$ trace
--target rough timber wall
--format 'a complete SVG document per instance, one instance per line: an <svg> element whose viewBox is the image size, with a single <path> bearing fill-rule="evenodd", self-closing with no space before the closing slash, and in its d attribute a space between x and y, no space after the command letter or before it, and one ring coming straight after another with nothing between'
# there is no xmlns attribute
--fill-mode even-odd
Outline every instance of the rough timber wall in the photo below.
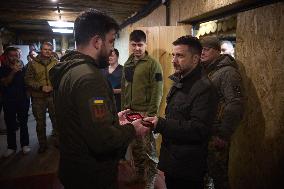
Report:
<svg viewBox="0 0 284 189"><path fill-rule="evenodd" d="M173 0L171 1L170 10L170 25L178 25L177 22L197 16L201 15L207 12L215 10L226 7L227 6L231 6L237 3L247 1L249 0Z"/></svg>
<svg viewBox="0 0 284 189"><path fill-rule="evenodd" d="M115 47L119 50L120 54L119 61L120 64L124 64L126 61L129 55L129 49L128 45L129 41L129 35L133 28L142 27L162 26L165 26L166 24L166 7L163 5L162 5L159 7L146 17L133 24L126 27L121 30L119 34L119 38L117 40L115 44Z"/></svg>
<svg viewBox="0 0 284 189"><path fill-rule="evenodd" d="M284 162L284 61L284 37L283 33L284 27L284 4L283 2L241 13L238 14L237 33L236 58L240 63L245 85L247 99L246 116L241 126L235 135L232 145L230 166L231 182L234 189L262 189L283 188Z"/></svg>
<svg viewBox="0 0 284 189"><path fill-rule="evenodd" d="M166 7L167 6L161 5L150 14L146 17L133 24L132 27L143 27L160 26L165 26L166 24Z"/></svg>

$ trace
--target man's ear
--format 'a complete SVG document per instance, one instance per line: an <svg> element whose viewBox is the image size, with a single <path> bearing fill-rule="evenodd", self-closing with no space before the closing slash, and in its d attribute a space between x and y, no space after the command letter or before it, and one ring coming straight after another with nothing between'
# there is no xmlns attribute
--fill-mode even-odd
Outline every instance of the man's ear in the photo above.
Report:
<svg viewBox="0 0 284 189"><path fill-rule="evenodd" d="M90 41L90 45L96 49L98 50L98 48L99 50L102 44L102 38L100 36L96 35L92 37Z"/></svg>
<svg viewBox="0 0 284 189"><path fill-rule="evenodd" d="M194 55L193 56L193 60L194 64L198 64L200 60L200 56L196 54Z"/></svg>

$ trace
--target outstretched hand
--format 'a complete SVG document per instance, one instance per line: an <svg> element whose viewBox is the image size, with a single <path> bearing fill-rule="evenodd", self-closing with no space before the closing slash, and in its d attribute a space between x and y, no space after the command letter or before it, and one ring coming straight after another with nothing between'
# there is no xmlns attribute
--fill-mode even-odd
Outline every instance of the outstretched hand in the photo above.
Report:
<svg viewBox="0 0 284 189"><path fill-rule="evenodd" d="M132 122L133 127L134 126L136 133L137 136L139 137L143 137L150 132L150 128L143 126L142 121L142 119L138 119Z"/></svg>
<svg viewBox="0 0 284 189"><path fill-rule="evenodd" d="M156 116L152 117L147 117L142 120L150 122L153 124L153 129L157 127L156 126L158 122L158 117Z"/></svg>
<svg viewBox="0 0 284 189"><path fill-rule="evenodd" d="M130 123L126 118L126 114L130 112L132 110L129 109L128 109L118 112L119 121L120 125L124 125L128 123Z"/></svg>

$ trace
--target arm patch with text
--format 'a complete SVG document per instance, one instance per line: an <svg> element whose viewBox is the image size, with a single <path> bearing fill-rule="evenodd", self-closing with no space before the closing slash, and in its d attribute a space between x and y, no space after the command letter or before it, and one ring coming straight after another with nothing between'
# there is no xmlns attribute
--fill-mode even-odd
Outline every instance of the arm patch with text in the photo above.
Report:
<svg viewBox="0 0 284 189"><path fill-rule="evenodd" d="M89 100L90 109L92 117L92 119L93 121L104 120L107 114L107 111L105 99L102 97L95 97Z"/></svg>

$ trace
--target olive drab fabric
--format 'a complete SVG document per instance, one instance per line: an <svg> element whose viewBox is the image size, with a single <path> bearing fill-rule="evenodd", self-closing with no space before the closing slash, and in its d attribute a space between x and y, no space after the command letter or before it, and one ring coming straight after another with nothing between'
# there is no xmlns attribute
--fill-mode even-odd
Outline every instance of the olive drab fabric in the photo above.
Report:
<svg viewBox="0 0 284 189"><path fill-rule="evenodd" d="M244 98L242 80L241 76L238 69L238 66L234 58L229 55L223 54L225 55L221 55L207 66L204 70L214 85L218 92L218 108L215 120L213 125L213 129L212 136L209 142L208 149L208 171L209 177L213 177L214 187L217 189L230 189L228 178L228 167L229 157L230 143L231 137L241 122L244 110L243 104ZM218 138L222 139L224 143L222 148L215 144Z"/></svg>
<svg viewBox="0 0 284 189"><path fill-rule="evenodd" d="M121 101L122 109L126 109L129 108L141 112L146 112L147 116L152 116L157 114L162 97L163 93L163 75L161 65L146 52L145 57L135 62L133 54L130 56L124 65L122 79L122 86Z"/></svg>
<svg viewBox="0 0 284 189"><path fill-rule="evenodd" d="M118 172L118 162L124 155L128 145L135 138L135 129L130 123L120 127L115 106L114 98L112 89L107 80L102 74L95 60L91 57L75 51L69 53L60 60L63 62L55 66L50 72L51 79L55 92L55 109L60 135L60 151L59 178L65 187L78 188L113 188L109 185L115 185Z"/></svg>
<svg viewBox="0 0 284 189"><path fill-rule="evenodd" d="M128 108L133 111L141 113L144 116L153 116L157 115L163 93L163 75L161 65L146 52L145 51L145 56L139 60L135 60L135 58L133 54L129 57L125 64L123 69L121 89L122 89L121 96L121 102L122 110ZM152 132L142 138L134 140L130 147L132 151L134 163L136 168L136 173L139 180L144 180L146 185L145 188L150 189L154 188L154 184L157 172L157 167L158 159L157 155L155 138Z"/></svg>
<svg viewBox="0 0 284 189"><path fill-rule="evenodd" d="M52 123L53 130L52 133L55 138L57 146L58 135L56 122L55 117L53 98L53 92L47 93L42 91L43 86L52 86L49 77L49 70L57 64L58 60L52 57L50 58L43 58L39 55L27 64L27 69L25 75L25 82L27 86L28 92L30 93L32 102L32 109L36 122L36 128L38 141L40 146L41 150L46 149L47 145L46 126L46 113L48 109L49 116Z"/></svg>
<svg viewBox="0 0 284 189"><path fill-rule="evenodd" d="M49 77L49 70L58 63L58 60L54 58L46 59L41 58L39 54L33 61L28 64L25 76L25 82L28 87L29 91L30 92L32 97L43 97L47 95L41 90L43 86L51 86L51 83Z"/></svg>

